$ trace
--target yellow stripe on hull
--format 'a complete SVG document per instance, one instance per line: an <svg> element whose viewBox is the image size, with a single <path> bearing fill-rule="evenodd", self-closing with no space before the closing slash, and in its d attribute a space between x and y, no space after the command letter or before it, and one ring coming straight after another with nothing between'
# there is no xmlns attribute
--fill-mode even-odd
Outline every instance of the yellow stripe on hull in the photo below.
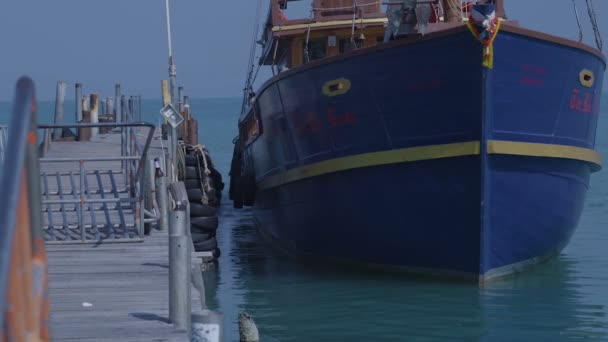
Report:
<svg viewBox="0 0 608 342"><path fill-rule="evenodd" d="M564 145L522 142L489 140L487 146L487 154L504 154L526 156L562 158L579 160L589 162L595 164L600 168L602 165L602 157L597 151L590 149Z"/></svg>
<svg viewBox="0 0 608 342"><path fill-rule="evenodd" d="M405 148L394 150L361 154L324 161L296 168L288 171L280 175L272 176L262 181L258 187L261 189L267 189L303 179L325 174L341 171L365 167L435 159L480 154L480 141L471 141L469 142L437 145Z"/></svg>
<svg viewBox="0 0 608 342"><path fill-rule="evenodd" d="M368 153L328 160L292 169L282 174L268 177L258 184L259 189L267 189L308 178L330 173L359 168L392 164L463 156L480 155L480 141L470 141L469 142L413 147L394 150ZM487 144L487 154L503 154L525 156L573 159L588 162L596 165L597 169L601 168L602 158L599 153L591 149L563 145L491 140Z"/></svg>

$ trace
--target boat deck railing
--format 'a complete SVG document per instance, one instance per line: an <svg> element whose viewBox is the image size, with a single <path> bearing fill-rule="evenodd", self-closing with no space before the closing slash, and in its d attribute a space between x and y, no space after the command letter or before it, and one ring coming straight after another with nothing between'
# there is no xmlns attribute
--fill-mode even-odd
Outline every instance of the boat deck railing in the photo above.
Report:
<svg viewBox="0 0 608 342"><path fill-rule="evenodd" d="M3 199L0 203L0 340L23 341L28 340L50 341L48 326L49 317L48 292L48 273L46 252L41 225L41 204L36 129L36 105L34 84L30 78L23 77L18 80L9 124L11 140L7 141L3 150L5 162L0 166L0 189Z"/></svg>

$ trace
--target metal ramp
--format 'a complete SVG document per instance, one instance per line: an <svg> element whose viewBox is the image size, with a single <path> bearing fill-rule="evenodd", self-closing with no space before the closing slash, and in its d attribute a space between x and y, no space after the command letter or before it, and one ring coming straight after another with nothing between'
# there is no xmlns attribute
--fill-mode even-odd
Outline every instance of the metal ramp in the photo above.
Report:
<svg viewBox="0 0 608 342"><path fill-rule="evenodd" d="M40 159L41 171L40 177L42 198L43 226L46 244L85 243L134 242L143 240L144 206L143 183L147 154L154 130L154 125L137 122L136 124L78 124L79 128L109 125L123 127L102 135L99 139L91 141L66 142L60 141L52 143L47 155ZM147 136L142 142L138 130L143 126L149 129ZM64 125L40 125L44 129L53 129ZM128 130L125 135L121 130Z"/></svg>

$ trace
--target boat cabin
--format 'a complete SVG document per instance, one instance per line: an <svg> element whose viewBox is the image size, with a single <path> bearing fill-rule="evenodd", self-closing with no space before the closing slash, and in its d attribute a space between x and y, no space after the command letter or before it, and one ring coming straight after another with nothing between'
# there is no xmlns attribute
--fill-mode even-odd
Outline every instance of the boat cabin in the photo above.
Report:
<svg viewBox="0 0 608 342"><path fill-rule="evenodd" d="M427 11L416 9L417 21L424 17L426 24L423 33L438 30L447 25L462 22L468 19L473 3L491 2L497 4L497 16L504 16L503 0L392 0L385 3L378 0L308 0L312 6L310 18L288 18L284 12L292 2L306 0L271 0L263 37L260 42L263 46L263 52L259 64L273 66L273 72L278 73L318 59L340 55L353 49L369 47L390 39L390 34L386 35L389 18L396 15L400 22L407 16L402 10L405 3L420 8L427 7ZM408 33L420 33L420 25L412 25L411 28L400 28Z"/></svg>

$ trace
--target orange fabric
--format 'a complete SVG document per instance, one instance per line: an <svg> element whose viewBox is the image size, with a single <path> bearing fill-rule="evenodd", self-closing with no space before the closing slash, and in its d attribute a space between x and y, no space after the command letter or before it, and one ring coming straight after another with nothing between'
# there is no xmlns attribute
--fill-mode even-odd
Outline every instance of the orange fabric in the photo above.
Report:
<svg viewBox="0 0 608 342"><path fill-rule="evenodd" d="M37 237L35 241L32 241L32 230L30 218L30 210L28 202L28 189L25 171L20 188L20 195L18 202L16 227L12 245L7 294L8 306L6 314L6 330L0 341L4 342L21 341L39 341L43 342L50 341L48 326L49 313L48 290L48 272L46 252L42 236Z"/></svg>

